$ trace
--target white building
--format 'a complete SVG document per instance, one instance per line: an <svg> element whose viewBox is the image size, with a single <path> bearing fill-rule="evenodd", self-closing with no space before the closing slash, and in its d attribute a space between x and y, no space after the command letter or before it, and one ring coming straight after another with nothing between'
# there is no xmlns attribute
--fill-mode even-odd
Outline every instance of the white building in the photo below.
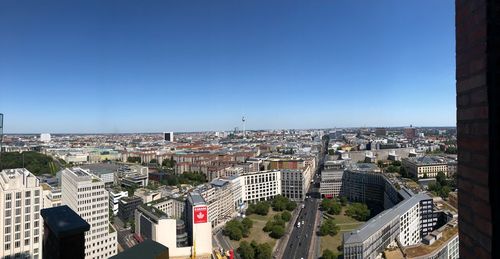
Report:
<svg viewBox="0 0 500 259"><path fill-rule="evenodd" d="M162 198L147 204L150 206L154 207L158 209L169 216L169 217L177 219L181 219L184 215L185 209L185 198L183 197L171 197L167 198Z"/></svg>
<svg viewBox="0 0 500 259"><path fill-rule="evenodd" d="M172 132L164 132L163 134L165 142L166 141L173 142L174 140L174 133Z"/></svg>
<svg viewBox="0 0 500 259"><path fill-rule="evenodd" d="M242 198L244 202L251 203L260 201L269 200L273 198L278 194L282 194L281 181L281 172L278 170L273 170L271 171L250 172L242 175L243 179Z"/></svg>
<svg viewBox="0 0 500 259"><path fill-rule="evenodd" d="M232 196L232 192L230 182L226 180L218 179L214 179L211 183L200 186L196 190L205 200L208 206L209 216L209 220L212 224L212 227L215 227L229 220L233 217L235 213L235 209L232 202L228 202L228 198Z"/></svg>
<svg viewBox="0 0 500 259"><path fill-rule="evenodd" d="M139 234L143 239L150 239L169 247L169 257L174 259L181 258L187 259L195 257L199 259L208 259L212 258L212 231L211 224L208 218L209 211L206 203L202 197L196 193L192 193L188 195L186 202L185 220L175 219L161 210L152 205L144 204L139 206L135 212L135 233Z"/></svg>
<svg viewBox="0 0 500 259"><path fill-rule="evenodd" d="M328 198L337 197L340 195L342 186L342 180L344 172L344 170L342 169L326 169L321 172L320 193L322 196Z"/></svg>
<svg viewBox="0 0 500 259"><path fill-rule="evenodd" d="M24 168L17 169L8 169L0 172L0 246L0 258L41 258L43 221L40 217L40 210L42 207L42 189L39 184L39 180L34 175Z"/></svg>
<svg viewBox="0 0 500 259"><path fill-rule="evenodd" d="M62 170L62 200L63 204L68 206L83 218L86 222L90 224L90 230L85 233L85 253L87 259L105 258L109 258L117 253L117 232L110 233L109 214L109 195L105 188L104 182L99 178L80 168L75 168L71 169L66 169Z"/></svg>
<svg viewBox="0 0 500 259"><path fill-rule="evenodd" d="M304 200L310 186L313 174L312 170L310 165L304 168L306 169L281 169L281 179L282 195L294 201L298 201L299 202Z"/></svg>
<svg viewBox="0 0 500 259"><path fill-rule="evenodd" d="M40 184L43 190L43 208L48 208L60 206L62 205L62 195L61 188L53 187L46 183L41 183L43 184Z"/></svg>
<svg viewBox="0 0 500 259"><path fill-rule="evenodd" d="M51 141L51 135L48 133L43 133L41 134L40 135L40 140L41 142L45 142L46 143Z"/></svg>
<svg viewBox="0 0 500 259"><path fill-rule="evenodd" d="M118 210L118 205L121 198L126 197L128 197L128 192L123 190L113 189L108 189L109 195L109 206L112 211L113 211L113 215L117 215L119 208Z"/></svg>
<svg viewBox="0 0 500 259"><path fill-rule="evenodd" d="M243 202L243 193L244 177L243 177L239 175L235 175L235 176L228 177L227 179L230 183L231 190L233 201L234 208L238 211L240 211L243 207L244 203Z"/></svg>

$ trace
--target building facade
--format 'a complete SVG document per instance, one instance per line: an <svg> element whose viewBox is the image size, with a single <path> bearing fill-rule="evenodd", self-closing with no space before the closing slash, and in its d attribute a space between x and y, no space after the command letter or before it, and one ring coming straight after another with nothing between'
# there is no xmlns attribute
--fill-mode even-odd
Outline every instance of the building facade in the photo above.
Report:
<svg viewBox="0 0 500 259"><path fill-rule="evenodd" d="M105 188L104 182L99 178L80 168L62 169L62 203L70 208L83 218L86 222L90 224L90 230L85 233L85 258L89 259L106 258L113 256L117 253L117 231L110 233L109 214L109 195Z"/></svg>
<svg viewBox="0 0 500 259"><path fill-rule="evenodd" d="M0 172L0 236L0 258L41 258L42 252L42 230L43 221L40 216L40 211L43 205L42 189L37 178L25 168L7 169Z"/></svg>
<svg viewBox="0 0 500 259"><path fill-rule="evenodd" d="M249 203L256 203L254 202L269 200L281 193L282 189L281 184L281 172L277 170L270 171L252 172L241 175L243 178L243 201Z"/></svg>

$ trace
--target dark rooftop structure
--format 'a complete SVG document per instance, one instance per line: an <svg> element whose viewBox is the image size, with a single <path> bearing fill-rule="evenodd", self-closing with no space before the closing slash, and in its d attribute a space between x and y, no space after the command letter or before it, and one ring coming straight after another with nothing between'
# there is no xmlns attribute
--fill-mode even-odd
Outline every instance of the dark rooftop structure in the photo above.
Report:
<svg viewBox="0 0 500 259"><path fill-rule="evenodd" d="M168 248L161 244L151 240L147 239L145 241L126 250L110 258L111 259L133 259L137 258L146 259L169 259L169 253Z"/></svg>
<svg viewBox="0 0 500 259"><path fill-rule="evenodd" d="M90 229L90 225L69 207L65 205L46 209L42 209L40 213L44 220L43 256L43 258L85 258L85 237L84 233Z"/></svg>

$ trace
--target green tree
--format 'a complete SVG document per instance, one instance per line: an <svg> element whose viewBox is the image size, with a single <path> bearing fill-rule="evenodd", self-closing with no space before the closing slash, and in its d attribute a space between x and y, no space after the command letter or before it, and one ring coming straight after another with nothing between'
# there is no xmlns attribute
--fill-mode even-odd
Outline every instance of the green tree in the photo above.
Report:
<svg viewBox="0 0 500 259"><path fill-rule="evenodd" d="M150 162L150 164L157 164L158 163L157 159L151 159Z"/></svg>
<svg viewBox="0 0 500 259"><path fill-rule="evenodd" d="M403 177L405 178L409 178L409 176L406 169L404 168L406 167L401 166L399 170L399 174Z"/></svg>
<svg viewBox="0 0 500 259"><path fill-rule="evenodd" d="M290 221L290 220L292 216L290 212L288 211L284 211L283 213L282 211L281 218L286 222Z"/></svg>
<svg viewBox="0 0 500 259"><path fill-rule="evenodd" d="M321 258L324 259L337 259L337 257L334 252L328 249L325 249L323 252L323 253Z"/></svg>
<svg viewBox="0 0 500 259"><path fill-rule="evenodd" d="M273 238L277 239L281 238L284 234L285 231L283 226L278 225L274 225L271 229L271 233L269 235Z"/></svg>
<svg viewBox="0 0 500 259"><path fill-rule="evenodd" d="M438 173L437 172L436 181L442 185L442 186L446 186L447 185L447 181L446 176L444 173L445 172L440 171Z"/></svg>
<svg viewBox="0 0 500 259"><path fill-rule="evenodd" d="M247 229L251 229L253 225L253 221L249 218L247 217L243 219L242 222L243 226Z"/></svg>
<svg viewBox="0 0 500 259"><path fill-rule="evenodd" d="M340 228L337 226L333 220L334 219L326 219L320 227L319 233L317 233L321 236L329 235L331 236L335 236L338 232Z"/></svg>
<svg viewBox="0 0 500 259"><path fill-rule="evenodd" d="M340 196L340 202L342 206L346 206L348 202L347 198L344 196Z"/></svg>
<svg viewBox="0 0 500 259"><path fill-rule="evenodd" d="M241 240L240 245L237 250L238 253L242 259L255 259L255 252L253 247L246 241L242 241Z"/></svg>
<svg viewBox="0 0 500 259"><path fill-rule="evenodd" d="M366 204L358 203L352 203L348 208L346 211L346 215L347 215L357 220L361 221L365 221L369 218L370 214L370 210L368 208Z"/></svg>
<svg viewBox="0 0 500 259"><path fill-rule="evenodd" d="M223 230L223 234L227 236L232 240L240 240L243 236L244 227L242 223L239 221L234 219L226 223Z"/></svg>
<svg viewBox="0 0 500 259"><path fill-rule="evenodd" d="M261 243L263 244L259 244L254 248L255 256L256 259L271 259L272 257L272 247L267 243Z"/></svg>

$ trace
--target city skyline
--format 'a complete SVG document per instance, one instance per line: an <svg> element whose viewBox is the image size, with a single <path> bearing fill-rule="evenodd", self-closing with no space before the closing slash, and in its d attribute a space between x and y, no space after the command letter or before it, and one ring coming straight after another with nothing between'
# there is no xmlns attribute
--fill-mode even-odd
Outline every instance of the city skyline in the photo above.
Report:
<svg viewBox="0 0 500 259"><path fill-rule="evenodd" d="M118 6L111 2L85 1L77 4L60 1L51 1L41 4L23 5L17 2L0 2L0 56L0 112L5 114L5 133L53 132L58 133L105 133L230 130L241 126L241 116L247 116L247 129L322 128L368 126L454 126L456 122L455 97L454 17L452 1L416 1L401 3L395 1L369 2L361 6L345 1L304 3L296 1L270 2L150 2L146 6L123 0Z"/></svg>

